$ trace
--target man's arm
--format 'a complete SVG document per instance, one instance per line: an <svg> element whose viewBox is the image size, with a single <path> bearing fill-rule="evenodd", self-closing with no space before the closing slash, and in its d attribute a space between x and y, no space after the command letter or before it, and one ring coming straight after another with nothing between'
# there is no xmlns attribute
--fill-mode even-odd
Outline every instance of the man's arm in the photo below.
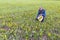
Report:
<svg viewBox="0 0 60 40"><path fill-rule="evenodd" d="M46 15L46 13L44 9L42 15L43 16L45 17Z"/></svg>

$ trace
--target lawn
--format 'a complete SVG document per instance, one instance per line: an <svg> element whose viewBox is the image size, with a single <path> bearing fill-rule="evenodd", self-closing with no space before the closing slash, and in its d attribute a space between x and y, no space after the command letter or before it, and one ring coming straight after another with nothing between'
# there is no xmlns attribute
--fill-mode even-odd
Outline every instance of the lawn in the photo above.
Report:
<svg viewBox="0 0 60 40"><path fill-rule="evenodd" d="M0 0L0 40L43 40L45 35L47 39L50 40L60 40L60 1L43 1L37 0L39 1L35 0ZM43 23L40 22L35 20L36 16L38 12L38 10L41 5L46 11L46 17Z"/></svg>

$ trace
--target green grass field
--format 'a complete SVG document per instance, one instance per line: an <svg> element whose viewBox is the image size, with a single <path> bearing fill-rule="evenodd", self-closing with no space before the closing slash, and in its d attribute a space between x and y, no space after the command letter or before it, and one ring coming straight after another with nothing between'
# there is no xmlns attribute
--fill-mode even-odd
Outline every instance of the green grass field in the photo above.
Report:
<svg viewBox="0 0 60 40"><path fill-rule="evenodd" d="M47 39L50 40L60 40L60 1L47 1L33 0L21 0L23 1L17 0L0 0L0 40L43 40L44 35L46 35ZM41 5L46 11L46 17L43 23L40 22L35 20L36 16L37 16L38 10Z"/></svg>

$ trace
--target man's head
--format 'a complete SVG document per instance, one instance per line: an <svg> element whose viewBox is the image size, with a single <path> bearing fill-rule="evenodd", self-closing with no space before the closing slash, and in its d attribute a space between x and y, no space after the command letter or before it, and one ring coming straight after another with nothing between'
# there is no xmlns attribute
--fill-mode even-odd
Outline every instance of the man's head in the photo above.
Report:
<svg viewBox="0 0 60 40"><path fill-rule="evenodd" d="M40 6L39 10L43 10L42 6L41 8Z"/></svg>

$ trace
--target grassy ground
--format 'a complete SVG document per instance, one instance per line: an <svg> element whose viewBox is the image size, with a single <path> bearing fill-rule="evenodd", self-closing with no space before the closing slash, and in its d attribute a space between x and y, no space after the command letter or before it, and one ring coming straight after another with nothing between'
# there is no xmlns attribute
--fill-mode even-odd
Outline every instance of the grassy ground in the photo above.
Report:
<svg viewBox="0 0 60 40"><path fill-rule="evenodd" d="M15 0L11 1L13 0L9 0L3 1L5 0L0 0L0 40L31 40L29 39L34 40L43 40L45 35L47 39L48 37L48 40L60 40L60 1L43 1L31 0L27 0L29 1L25 0L21 1L17 0L13 1ZM46 17L43 23L40 22L35 20L38 10L41 5L46 11Z"/></svg>

